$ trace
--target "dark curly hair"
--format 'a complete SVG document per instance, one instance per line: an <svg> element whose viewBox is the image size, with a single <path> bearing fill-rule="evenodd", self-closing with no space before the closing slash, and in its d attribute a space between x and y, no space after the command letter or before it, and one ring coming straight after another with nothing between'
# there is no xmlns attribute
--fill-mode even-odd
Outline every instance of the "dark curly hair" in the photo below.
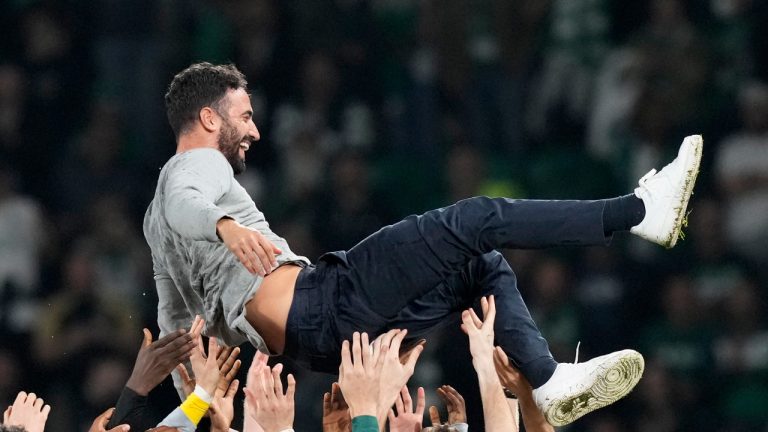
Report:
<svg viewBox="0 0 768 432"><path fill-rule="evenodd" d="M226 92L230 89L247 89L247 82L244 75L233 64L221 65L216 65L206 62L193 64L174 76L165 95L165 101L168 120L177 139L182 134L194 123L200 110L205 107L211 107L222 116L226 107L222 106Z"/></svg>

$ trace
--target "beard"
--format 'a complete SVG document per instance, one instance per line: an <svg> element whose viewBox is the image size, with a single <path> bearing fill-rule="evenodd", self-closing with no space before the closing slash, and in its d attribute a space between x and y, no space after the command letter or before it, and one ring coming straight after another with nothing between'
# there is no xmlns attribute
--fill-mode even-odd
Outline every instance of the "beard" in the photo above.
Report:
<svg viewBox="0 0 768 432"><path fill-rule="evenodd" d="M240 145L243 141L250 140L249 135L241 136L239 135L236 128L225 118L218 138L219 148L231 166L235 175L243 173L246 169L245 160L239 156Z"/></svg>

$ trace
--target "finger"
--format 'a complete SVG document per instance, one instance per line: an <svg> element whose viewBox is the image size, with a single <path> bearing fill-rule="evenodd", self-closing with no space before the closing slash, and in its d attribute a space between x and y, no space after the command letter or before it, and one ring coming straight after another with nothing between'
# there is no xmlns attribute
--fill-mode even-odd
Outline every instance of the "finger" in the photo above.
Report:
<svg viewBox="0 0 768 432"><path fill-rule="evenodd" d="M392 424L395 422L396 418L394 411L393 411L391 407L388 411L387 416L389 423Z"/></svg>
<svg viewBox="0 0 768 432"><path fill-rule="evenodd" d="M485 297L481 297L480 304L481 302L481 309L484 318L487 317L489 305L488 300L488 298L484 296Z"/></svg>
<svg viewBox="0 0 768 432"><path fill-rule="evenodd" d="M260 246L262 247L266 254L269 260L268 262L270 270L277 267L277 261L275 257L275 253L280 253L278 248L278 252L275 252L276 247L272 242L262 235L259 239Z"/></svg>
<svg viewBox="0 0 768 432"><path fill-rule="evenodd" d="M274 394L278 396L283 396L283 388L281 379L280 374L282 371L282 364L277 364L272 371L272 375Z"/></svg>
<svg viewBox="0 0 768 432"><path fill-rule="evenodd" d="M234 348L222 344L219 351L216 357L217 365L221 370L222 366L228 361L230 355Z"/></svg>
<svg viewBox="0 0 768 432"><path fill-rule="evenodd" d="M438 427L441 423L439 412L436 406L430 406L429 410L430 420L432 424L433 427Z"/></svg>
<svg viewBox="0 0 768 432"><path fill-rule="evenodd" d="M246 266L254 270L258 275L265 276L268 272L269 266L268 262L265 264L266 257L263 252L261 246L257 244L252 244L243 249L243 254L246 261Z"/></svg>
<svg viewBox="0 0 768 432"><path fill-rule="evenodd" d="M447 396L445 390L441 387L440 387L436 389L436 393L437 393L441 401L443 401L443 403L447 403Z"/></svg>
<svg viewBox="0 0 768 432"><path fill-rule="evenodd" d="M480 329L483 325L483 323L477 315L474 310L474 309L469 308L471 309L468 309L469 313L476 328Z"/></svg>
<svg viewBox="0 0 768 432"><path fill-rule="evenodd" d="M323 394L323 417L327 416L332 410L331 395L328 391Z"/></svg>
<svg viewBox="0 0 768 432"><path fill-rule="evenodd" d="M25 398L25 404L29 405L33 405L35 400L37 399L37 397L35 393L29 393L27 396L26 400Z"/></svg>
<svg viewBox="0 0 768 432"><path fill-rule="evenodd" d="M143 348L149 347L151 345L153 337L152 334L149 329L145 328L143 328L143 340L141 346Z"/></svg>
<svg viewBox="0 0 768 432"><path fill-rule="evenodd" d="M362 361L361 354L362 350L360 344L360 332L354 332L353 334L352 357L353 355L353 368L362 368Z"/></svg>
<svg viewBox="0 0 768 432"><path fill-rule="evenodd" d="M495 318L496 309L495 306L495 296L491 294L488 298L488 306L489 304L488 311L488 315L486 315L486 320Z"/></svg>
<svg viewBox="0 0 768 432"><path fill-rule="evenodd" d="M463 406L465 403L463 396L454 388L449 385L445 387L449 388L448 389L448 394L455 402L456 403Z"/></svg>
<svg viewBox="0 0 768 432"><path fill-rule="evenodd" d="M178 371L181 378L184 383L193 383L194 381L190 376L184 364L180 364L176 366L176 370Z"/></svg>
<svg viewBox="0 0 768 432"><path fill-rule="evenodd" d="M103 412L98 418L99 420L99 424L104 428L105 428L111 418L113 413L115 409L116 408L112 407Z"/></svg>
<svg viewBox="0 0 768 432"><path fill-rule="evenodd" d="M229 250L236 256L240 263L252 274L258 274L264 276L261 268L256 265L258 261L257 257L253 253L254 261L251 260L250 254L248 249L244 246L236 246Z"/></svg>
<svg viewBox="0 0 768 432"><path fill-rule="evenodd" d="M40 410L42 407L44 403L44 401L42 398L38 398L33 402L33 406L36 410Z"/></svg>
<svg viewBox="0 0 768 432"><path fill-rule="evenodd" d="M342 344L342 348L341 353L342 359L341 366L342 370L351 371L353 367L350 351L350 345L348 340L344 340Z"/></svg>
<svg viewBox="0 0 768 432"><path fill-rule="evenodd" d="M130 429L130 425L126 424L122 424L113 428L106 432L128 432Z"/></svg>
<svg viewBox="0 0 768 432"><path fill-rule="evenodd" d="M257 238L249 238L248 246L249 250L249 258L254 265L262 267L265 273L269 273L273 267L272 263L274 260L274 255L269 245L266 246L261 243L261 237Z"/></svg>
<svg viewBox="0 0 768 432"><path fill-rule="evenodd" d="M403 386L401 390L401 394L403 401L403 405L406 410L406 412L410 413L413 412L413 403L410 395L407 386Z"/></svg>
<svg viewBox="0 0 768 432"><path fill-rule="evenodd" d="M288 374L287 378L287 382L288 386L286 393L285 398L290 401L293 401L295 392L296 382L294 377L292 374Z"/></svg>
<svg viewBox="0 0 768 432"><path fill-rule="evenodd" d="M208 357L209 359L213 359L215 362L219 354L220 349L220 345L218 343L217 339L214 337L209 337L208 344Z"/></svg>
<svg viewBox="0 0 768 432"><path fill-rule="evenodd" d="M400 330L398 329L391 329L383 335L381 337L381 342L380 344L382 350L385 346L389 347L393 338L398 334Z"/></svg>
<svg viewBox="0 0 768 432"><path fill-rule="evenodd" d="M402 394L401 394L396 397L395 402L396 411L398 415L402 415L405 414L405 410L404 405L402 399Z"/></svg>
<svg viewBox="0 0 768 432"><path fill-rule="evenodd" d="M240 362L237 358L240 352L239 346L234 348L229 348L223 351L228 351L226 357L222 354L220 354L219 358L224 358L223 362L219 366L220 371L223 375L228 376L234 370L235 375L240 367Z"/></svg>
<svg viewBox="0 0 768 432"><path fill-rule="evenodd" d="M250 406L254 408L258 406L258 400L256 394L247 387L243 389L245 396L246 401ZM251 415L253 416L253 412Z"/></svg>
<svg viewBox="0 0 768 432"><path fill-rule="evenodd" d="M43 406L41 413L44 420L47 419L51 409L50 405L47 405L47 404Z"/></svg>
<svg viewBox="0 0 768 432"><path fill-rule="evenodd" d="M426 400L425 395L425 391L423 387L419 387L417 390L417 400L416 407L415 411L414 411L418 418L422 418L424 412Z"/></svg>
<svg viewBox="0 0 768 432"><path fill-rule="evenodd" d="M23 404L26 400L28 395L27 394L26 392L22 391L20 391L17 395L17 396L14 402L14 406L18 404L19 405Z"/></svg>
<svg viewBox="0 0 768 432"><path fill-rule="evenodd" d="M407 330L403 329L404 330L399 330L397 334L395 334L391 341L389 345L389 350L390 356L399 355L400 345L401 347L402 342L407 334Z"/></svg>
<svg viewBox="0 0 768 432"><path fill-rule="evenodd" d="M416 346L411 352L404 366L409 369L411 372L415 369L415 365L419 357L423 350L423 346Z"/></svg>
<svg viewBox="0 0 768 432"><path fill-rule="evenodd" d="M471 309L463 311L461 315L462 322L461 327L464 332L469 335L469 332L477 330L478 328L473 319L470 313Z"/></svg>
<svg viewBox="0 0 768 432"><path fill-rule="evenodd" d="M367 369L373 368L372 359L371 346L369 345L369 341L368 334L364 331L361 335L361 344L362 358L363 366Z"/></svg>
<svg viewBox="0 0 768 432"><path fill-rule="evenodd" d="M236 394L239 388L240 383L238 379L234 379L230 384L224 397L224 398L229 399L233 399Z"/></svg>

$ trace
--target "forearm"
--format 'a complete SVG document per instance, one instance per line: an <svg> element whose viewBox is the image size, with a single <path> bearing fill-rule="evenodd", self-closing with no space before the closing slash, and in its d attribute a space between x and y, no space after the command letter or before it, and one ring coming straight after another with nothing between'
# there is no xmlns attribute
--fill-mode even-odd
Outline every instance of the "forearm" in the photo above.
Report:
<svg viewBox="0 0 768 432"><path fill-rule="evenodd" d="M525 425L526 431L533 432L554 432L553 426L548 423L536 404L531 395L518 395L518 401L522 417L523 424Z"/></svg>
<svg viewBox="0 0 768 432"><path fill-rule="evenodd" d="M184 432L189 431L194 431L210 405L212 398L207 392L201 390L198 386L193 393L188 396L184 402L164 419L160 422L159 426L165 426L176 427L180 429Z"/></svg>
<svg viewBox="0 0 768 432"><path fill-rule="evenodd" d="M121 424L129 424L132 430L143 431L153 427L157 422L148 404L148 400L147 396L139 395L128 387L124 387L118 400L114 411L111 418L106 427L107 431Z"/></svg>
<svg viewBox="0 0 768 432"><path fill-rule="evenodd" d="M509 407L502 387L491 361L489 361L481 366L476 365L475 369L477 372L486 429L487 432L501 432L518 431L519 427Z"/></svg>

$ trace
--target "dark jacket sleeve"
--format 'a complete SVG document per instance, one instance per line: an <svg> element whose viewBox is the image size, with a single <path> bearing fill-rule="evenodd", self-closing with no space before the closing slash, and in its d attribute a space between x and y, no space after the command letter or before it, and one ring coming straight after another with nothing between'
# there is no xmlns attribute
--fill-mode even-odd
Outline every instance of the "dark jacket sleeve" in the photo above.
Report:
<svg viewBox="0 0 768 432"><path fill-rule="evenodd" d="M144 431L155 426L158 422L148 404L148 397L139 395L128 387L124 387L119 398L112 416L106 428L108 430L122 424L129 424L131 431Z"/></svg>

